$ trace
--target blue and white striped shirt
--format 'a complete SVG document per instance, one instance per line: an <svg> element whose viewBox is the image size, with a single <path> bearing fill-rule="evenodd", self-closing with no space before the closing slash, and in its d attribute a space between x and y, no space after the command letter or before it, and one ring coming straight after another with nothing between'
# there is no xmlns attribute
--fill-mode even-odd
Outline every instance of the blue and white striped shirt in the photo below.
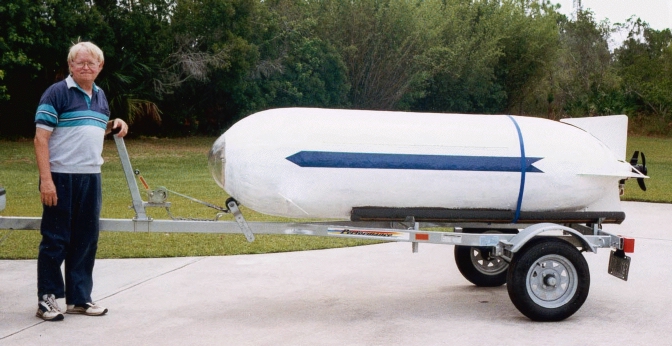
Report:
<svg viewBox="0 0 672 346"><path fill-rule="evenodd" d="M50 161L51 171L59 173L81 173L85 174L100 173L100 168L103 163L102 153L105 129L110 116L109 106L104 92L94 84L92 96L87 95L69 75L65 80L54 84L45 91L40 100L35 117L36 126L52 132L49 142Z"/></svg>

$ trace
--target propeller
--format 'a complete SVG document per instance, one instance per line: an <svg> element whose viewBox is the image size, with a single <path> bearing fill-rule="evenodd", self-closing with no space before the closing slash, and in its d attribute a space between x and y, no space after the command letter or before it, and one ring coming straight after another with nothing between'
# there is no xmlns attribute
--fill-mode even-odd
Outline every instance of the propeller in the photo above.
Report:
<svg viewBox="0 0 672 346"><path fill-rule="evenodd" d="M644 175L648 175L648 170L646 167L646 161L645 156L643 152L641 153L642 159L642 163L640 166L638 163L639 155L639 151L635 151L630 161L630 165L634 167L633 172L636 170ZM643 191L646 191L646 187L643 178L637 178L637 181L640 187Z"/></svg>

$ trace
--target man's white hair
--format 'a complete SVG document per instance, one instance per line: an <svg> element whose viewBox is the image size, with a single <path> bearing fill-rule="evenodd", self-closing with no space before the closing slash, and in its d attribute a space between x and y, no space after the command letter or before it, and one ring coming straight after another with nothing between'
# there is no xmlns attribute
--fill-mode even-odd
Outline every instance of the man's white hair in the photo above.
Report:
<svg viewBox="0 0 672 346"><path fill-rule="evenodd" d="M104 61L104 56L102 51L99 47L94 44L90 42L79 42L70 47L68 58L68 62L72 62L76 56L78 52L83 50L88 52L100 63Z"/></svg>

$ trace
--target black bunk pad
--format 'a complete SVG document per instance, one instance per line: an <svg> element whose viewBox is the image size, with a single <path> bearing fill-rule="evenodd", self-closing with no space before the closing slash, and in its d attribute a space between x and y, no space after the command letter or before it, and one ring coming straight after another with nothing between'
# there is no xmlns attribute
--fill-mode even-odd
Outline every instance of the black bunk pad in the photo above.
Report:
<svg viewBox="0 0 672 346"><path fill-rule="evenodd" d="M400 208L378 207L354 207L351 212L351 221L403 221L410 216L414 217L416 222L472 222L495 223L511 223L515 216L515 211L505 210L500 210L429 208ZM613 223L620 224L625 218L625 212L567 212L551 211L547 212L520 212L517 223L539 223L543 222L562 223L597 223L601 218L603 223Z"/></svg>

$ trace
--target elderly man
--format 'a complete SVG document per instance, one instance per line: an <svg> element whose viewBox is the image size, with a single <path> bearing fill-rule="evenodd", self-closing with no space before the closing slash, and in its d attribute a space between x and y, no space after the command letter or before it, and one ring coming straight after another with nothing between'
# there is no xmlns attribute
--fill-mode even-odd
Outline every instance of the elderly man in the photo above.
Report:
<svg viewBox="0 0 672 346"><path fill-rule="evenodd" d="M55 299L66 298L67 313L97 316L107 313L107 309L94 303L91 297L93 283L92 276L99 235L99 220L102 201L101 192L101 167L104 136L114 129L119 131L118 136L126 136L128 125L121 119L110 120L110 110L105 94L94 82L104 64L103 52L95 45L89 42L79 42L71 47L67 58L70 74L66 79L50 86L42 96L35 116L36 132L34 142L40 183L39 187L43 209L41 228L42 240L40 244L37 267L38 275L38 308L36 316L48 321L62 321L64 316ZM65 260L65 279L61 273L60 267Z"/></svg>

